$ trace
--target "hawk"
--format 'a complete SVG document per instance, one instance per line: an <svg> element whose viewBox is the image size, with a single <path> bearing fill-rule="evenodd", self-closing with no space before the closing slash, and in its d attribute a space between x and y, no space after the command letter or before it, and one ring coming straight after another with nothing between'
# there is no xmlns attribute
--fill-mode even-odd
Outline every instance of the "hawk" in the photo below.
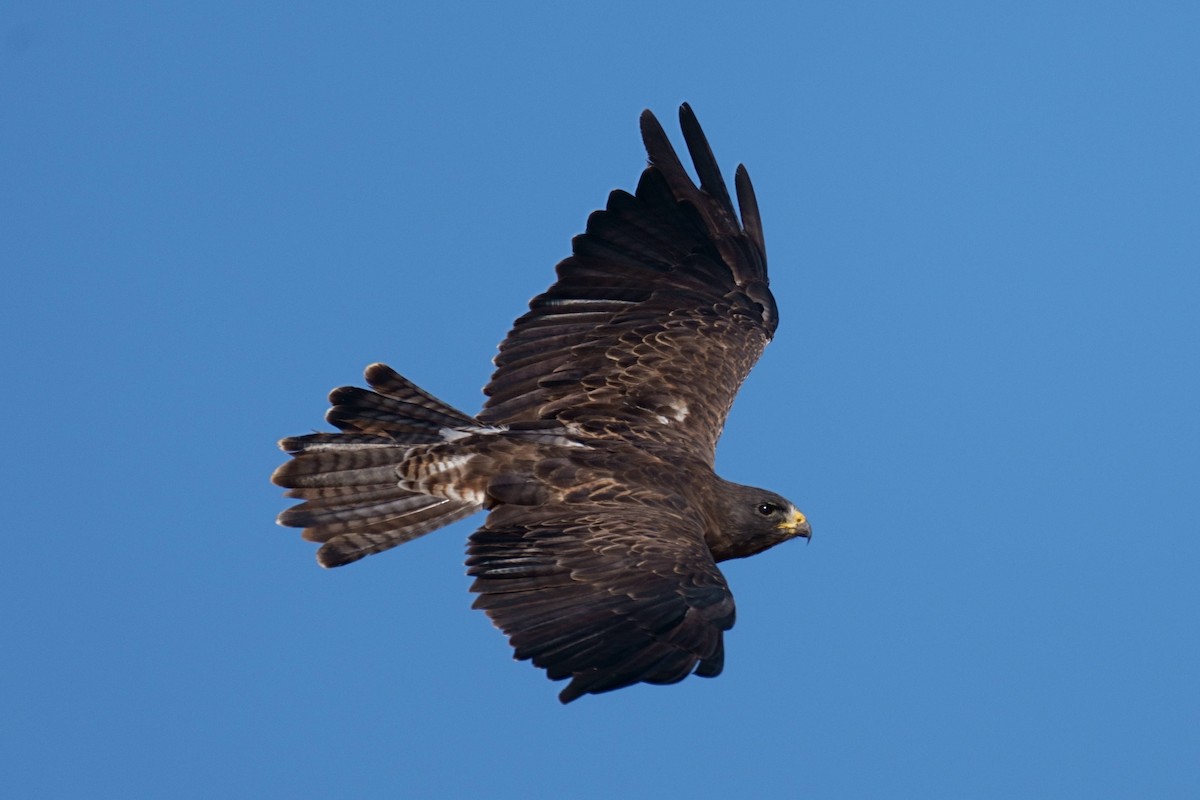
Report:
<svg viewBox="0 0 1200 800"><path fill-rule="evenodd" d="M734 175L739 216L697 118L685 103L679 120L700 184L693 184L656 117L647 109L639 122L649 161L633 194L613 190L604 209L592 213L549 289L535 298L500 345L483 410L473 417L442 402L381 363L365 369L368 388L344 387L333 390L326 419L341 432L288 437L279 446L293 457L275 472L272 480L302 502L280 513L278 523L303 529L304 539L321 543L316 559L324 567L338 567L409 541L483 509L489 514L469 540L467 565L478 607L507 635L518 659L528 659L554 680L571 679L558 697L563 702L640 683L671 684L693 674L713 678L724 668L723 634L735 624L735 602L717 562L754 555L789 539L812 535L804 514L778 493L723 480L713 470L716 445L736 392L777 328L777 306L769 288L761 220L750 178L742 165Z"/></svg>

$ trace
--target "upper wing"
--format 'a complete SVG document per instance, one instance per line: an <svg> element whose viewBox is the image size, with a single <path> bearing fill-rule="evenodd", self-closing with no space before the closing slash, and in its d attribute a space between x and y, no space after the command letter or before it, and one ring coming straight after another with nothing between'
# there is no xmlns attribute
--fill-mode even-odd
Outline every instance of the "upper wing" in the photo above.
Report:
<svg viewBox="0 0 1200 800"><path fill-rule="evenodd" d="M723 632L733 626L735 603L703 540L698 519L665 506L630 504L589 505L499 506L469 541L468 573L476 578L471 591L481 593L474 606L483 609L508 636L518 659L530 659L553 679L573 678L559 696L564 704L586 693L599 693L642 682L663 684L679 681L692 672L709 678L720 673L723 665Z"/></svg>
<svg viewBox="0 0 1200 800"><path fill-rule="evenodd" d="M647 110L640 121L650 161L633 196L621 190L611 192L606 209L590 215L585 233L573 239L573 254L558 265L558 281L534 300L500 346L481 419L494 424L546 419L575 424L591 436L657 441L683 448L712 464L716 444L735 394L777 327L777 308L768 286L765 252L758 208L747 172L739 165L735 182L741 214L740 223L711 150L689 105L680 107L681 126L701 184L698 189L690 179L656 118Z"/></svg>

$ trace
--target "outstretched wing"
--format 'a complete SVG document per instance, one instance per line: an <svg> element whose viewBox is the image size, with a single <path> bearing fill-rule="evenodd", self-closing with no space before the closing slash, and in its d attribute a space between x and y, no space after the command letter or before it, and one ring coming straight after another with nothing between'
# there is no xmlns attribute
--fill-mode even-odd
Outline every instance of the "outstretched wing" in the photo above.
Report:
<svg viewBox="0 0 1200 800"><path fill-rule="evenodd" d="M734 625L734 601L704 542L699 521L688 512L656 505L600 504L593 505L499 506L469 541L468 573L476 578L471 590L480 594L475 603L507 634L518 659L529 659L554 679L573 679L559 695L564 704L587 693L600 693L642 682L661 684L677 682L693 672L706 678L720 674L723 664L723 632Z"/></svg>
<svg viewBox="0 0 1200 800"><path fill-rule="evenodd" d="M589 436L660 442L682 449L710 463L735 393L777 328L777 309L768 286L765 251L757 205L747 172L739 165L735 183L741 214L740 223L713 155L692 110L685 103L680 110L681 126L701 184L692 183L656 118L647 110L640 121L650 161L633 195L618 189L610 194L606 209L591 214L585 233L573 239L573 254L557 266L558 281L534 300L501 345L480 420L497 424L549 419L573 425Z"/></svg>

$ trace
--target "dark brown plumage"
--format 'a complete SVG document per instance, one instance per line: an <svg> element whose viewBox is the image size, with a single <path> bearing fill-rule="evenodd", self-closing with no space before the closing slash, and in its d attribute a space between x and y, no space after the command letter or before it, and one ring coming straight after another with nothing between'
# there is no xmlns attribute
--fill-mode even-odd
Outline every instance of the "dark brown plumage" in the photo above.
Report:
<svg viewBox="0 0 1200 800"><path fill-rule="evenodd" d="M680 110L681 127L701 183L693 184L654 115L644 111L640 125L650 161L634 194L614 190L605 209L592 214L549 290L535 298L501 345L483 411L473 418L440 402L380 363L365 370L370 390L348 387L333 390L327 420L342 431L287 438L279 444L293 456L272 478L303 502L281 513L280 524L304 528L304 538L321 543L318 562L331 568L395 546L483 509L490 511L482 527L470 537L467 563L479 607L507 634L518 659L530 659L553 679L572 679L559 696L563 702L641 682L673 683L691 674L714 677L724 666L723 633L734 625L734 602L717 561L752 555L788 539L811 534L803 514L776 493L723 481L712 470L716 444L738 388L775 332L778 314L768 283L760 216L749 177L741 165L734 176L740 220L701 128L686 103Z"/></svg>

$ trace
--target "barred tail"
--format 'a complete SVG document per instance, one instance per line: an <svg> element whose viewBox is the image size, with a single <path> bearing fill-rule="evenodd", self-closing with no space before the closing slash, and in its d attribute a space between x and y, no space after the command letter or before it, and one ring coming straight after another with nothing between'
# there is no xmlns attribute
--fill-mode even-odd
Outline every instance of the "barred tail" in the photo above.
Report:
<svg viewBox="0 0 1200 800"><path fill-rule="evenodd" d="M441 402L381 363L368 366L364 376L374 391L349 386L336 389L329 396L332 405L325 418L342 431L285 438L278 444L294 458L276 469L271 481L290 490L285 494L305 501L279 514L279 525L302 528L305 540L323 543L316 557L321 566L333 568L394 547L475 513L481 507L476 503L413 492L400 487L398 468L417 446L438 443L480 426L477 420Z"/></svg>

